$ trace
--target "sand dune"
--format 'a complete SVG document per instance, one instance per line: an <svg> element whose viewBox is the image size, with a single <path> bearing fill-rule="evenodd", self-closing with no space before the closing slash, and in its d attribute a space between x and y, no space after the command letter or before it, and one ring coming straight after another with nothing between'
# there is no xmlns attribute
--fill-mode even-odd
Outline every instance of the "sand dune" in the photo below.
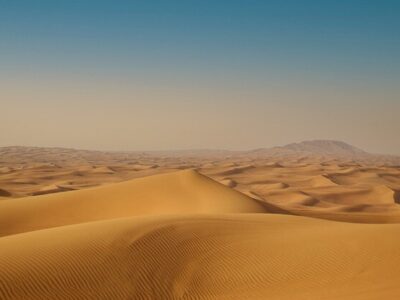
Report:
<svg viewBox="0 0 400 300"><path fill-rule="evenodd" d="M229 168L226 169L228 170L220 171L218 175L223 175L225 176L230 175L239 174L250 169L254 168L255 167L251 165L249 166L244 166Z"/></svg>
<svg viewBox="0 0 400 300"><path fill-rule="evenodd" d="M0 197L10 197L12 194L6 190L2 189L0 189Z"/></svg>
<svg viewBox="0 0 400 300"><path fill-rule="evenodd" d="M304 159L298 156L279 158L255 158L242 156L225 158L221 157L171 157L144 156L139 154L104 153L54 149L36 149L26 152L22 150L13 154L10 150L4 155L10 162L2 167L13 172L0 173L0 188L7 191L14 197L52 193L68 190L78 190L115 183L152 175L172 172L183 169L194 168L217 181L259 200L278 210L309 216L309 210L317 210L311 214L321 214L324 218L328 215L329 219L335 219L336 212L346 212L352 215L368 212L379 216L370 221L383 220L388 213L398 213L398 192L400 188L400 169L392 166L365 165L340 159L321 159L317 157ZM293 201L292 195L300 195L300 201ZM42 163L47 156L49 163ZM390 214L387 220L394 220ZM355 216L354 220L359 220L359 216ZM24 160L24 165L17 162ZM301 199L305 193L306 199ZM350 215L346 220L352 220ZM389 206L390 200L393 205Z"/></svg>
<svg viewBox="0 0 400 300"><path fill-rule="evenodd" d="M394 191L386 186L382 185L375 185L377 186L367 188L363 187L356 188L352 187L353 188L345 187L332 189L314 190L308 189L307 193L319 199L329 202L337 204L371 204L369 205L378 204L395 204L394 195Z"/></svg>
<svg viewBox="0 0 400 300"><path fill-rule="evenodd" d="M252 191L261 192L266 192L272 190L279 190L284 189L289 187L289 185L284 183L278 182L276 183L259 183L253 184L251 185L251 189Z"/></svg>
<svg viewBox="0 0 400 300"><path fill-rule="evenodd" d="M400 207L398 203L398 192L400 188L400 173L398 169L393 167L372 167L358 166L346 164L342 166L336 163L328 162L323 163L315 161L311 164L289 164L287 161L284 167L271 167L270 161L263 162L259 160L254 168L230 175L229 178L237 183L234 188L259 200L295 214L332 219L358 222L362 219L364 223L368 220L367 213L372 223L379 222L398 222L400 218ZM206 174L217 180L225 178L218 171L217 165L211 169L201 170ZM349 214L344 217L338 212L345 212ZM220 169L225 171L225 167Z"/></svg>
<svg viewBox="0 0 400 300"><path fill-rule="evenodd" d="M259 213L269 211L262 204L240 193L214 181L192 170L187 170L174 173L142 178L120 183L82 190L3 201L0 204L0 236L53 227L99 220L148 214L195 213Z"/></svg>
<svg viewBox="0 0 400 300"><path fill-rule="evenodd" d="M0 173L5 174L9 173L13 171L13 169L9 167L0 167Z"/></svg>
<svg viewBox="0 0 400 300"><path fill-rule="evenodd" d="M309 181L308 185L311 187L323 187L332 186L336 186L337 184L330 180L330 179L323 175L319 175L312 177Z"/></svg>
<svg viewBox="0 0 400 300"><path fill-rule="evenodd" d="M234 180L227 178L228 179L224 179L219 182L231 188L234 188L237 184Z"/></svg>
<svg viewBox="0 0 400 300"><path fill-rule="evenodd" d="M333 299L363 300L400 299L400 244L399 240L400 224L360 224L365 223L400 223L400 167L379 164L378 158L363 154L370 164L363 164L363 160L304 154L300 147L319 153L323 147L355 153L359 151L337 143L290 145L290 151L303 154L265 157L264 149L247 156L221 152L186 152L181 155L130 153L108 153L65 149L17 148L1 149L0 180L0 299L251 299L308 300Z"/></svg>
<svg viewBox="0 0 400 300"><path fill-rule="evenodd" d="M70 188L64 186L53 184L55 185L52 185L46 186L42 188L38 191L33 193L33 195L40 195L56 193L73 190L74 189Z"/></svg>
<svg viewBox="0 0 400 300"><path fill-rule="evenodd" d="M204 216L194 215L180 216L156 216L111 220L49 229L0 238L0 299L228 299L347 299L351 300L386 299L396 299L400 294L400 259L398 234L400 225L378 225L350 224L279 215L250 214Z"/></svg>
<svg viewBox="0 0 400 300"><path fill-rule="evenodd" d="M103 166L98 166L100 167L96 167L91 170L91 172L95 173L106 174L114 174L115 172L111 167Z"/></svg>

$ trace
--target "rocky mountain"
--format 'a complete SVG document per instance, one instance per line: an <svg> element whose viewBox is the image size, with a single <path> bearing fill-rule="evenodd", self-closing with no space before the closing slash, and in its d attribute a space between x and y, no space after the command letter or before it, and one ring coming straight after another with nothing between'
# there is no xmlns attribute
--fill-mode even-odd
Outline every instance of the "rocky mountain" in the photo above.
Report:
<svg viewBox="0 0 400 300"><path fill-rule="evenodd" d="M288 150L288 151L299 152L307 154L329 155L344 156L363 156L368 155L368 153L356 147L341 141L329 140L313 140L311 141L305 141L297 143L291 143L282 147L275 147L275 149Z"/></svg>

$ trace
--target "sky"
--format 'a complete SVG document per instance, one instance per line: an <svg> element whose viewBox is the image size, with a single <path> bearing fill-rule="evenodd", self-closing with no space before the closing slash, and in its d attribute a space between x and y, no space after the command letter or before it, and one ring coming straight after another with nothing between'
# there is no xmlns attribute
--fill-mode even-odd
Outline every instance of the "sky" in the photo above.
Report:
<svg viewBox="0 0 400 300"><path fill-rule="evenodd" d="M390 0L219 0L131 0L79 0L0 0L0 145L50 146L105 150L160 150L214 148L239 150L273 146L313 139L329 139L342 140L374 153L400 154L400 1Z"/></svg>

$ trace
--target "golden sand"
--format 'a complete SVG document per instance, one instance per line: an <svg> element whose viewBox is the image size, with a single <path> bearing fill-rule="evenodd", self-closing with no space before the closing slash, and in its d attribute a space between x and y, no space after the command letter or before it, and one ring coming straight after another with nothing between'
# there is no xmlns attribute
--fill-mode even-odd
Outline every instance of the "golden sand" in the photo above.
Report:
<svg viewBox="0 0 400 300"><path fill-rule="evenodd" d="M324 299L375 300L400 298L400 210L400 168L373 161L369 164L340 159L292 157L288 159L241 157L172 157L93 153L78 154L73 151L53 149L47 153L47 162L42 161L43 152L29 152L12 159L8 156L0 166L0 299L284 299L317 300Z"/></svg>

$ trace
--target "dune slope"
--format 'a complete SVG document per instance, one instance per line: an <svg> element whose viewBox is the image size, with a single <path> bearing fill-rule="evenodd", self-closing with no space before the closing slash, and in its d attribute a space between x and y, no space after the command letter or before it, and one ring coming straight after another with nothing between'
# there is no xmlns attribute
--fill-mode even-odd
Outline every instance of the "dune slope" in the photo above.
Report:
<svg viewBox="0 0 400 300"><path fill-rule="evenodd" d="M301 217L265 214L222 214L224 215L149 216L119 219L53 228L0 238L0 299L7 299L280 299L328 299L366 300L371 299L397 299L400 294L400 243L398 236L400 224L380 225L350 224Z"/></svg>
<svg viewBox="0 0 400 300"><path fill-rule="evenodd" d="M65 225L130 216L149 214L206 213L258 213L267 212L267 208L255 200L212 180L192 170L187 170L173 173L141 178L121 183L107 185L89 189L1 201L0 206L0 236Z"/></svg>

